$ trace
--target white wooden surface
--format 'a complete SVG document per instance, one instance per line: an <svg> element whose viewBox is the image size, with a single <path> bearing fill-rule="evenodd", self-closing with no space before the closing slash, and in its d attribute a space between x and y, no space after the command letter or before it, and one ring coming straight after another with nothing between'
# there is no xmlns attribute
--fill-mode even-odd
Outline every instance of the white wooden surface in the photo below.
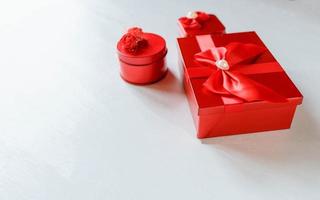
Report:
<svg viewBox="0 0 320 200"><path fill-rule="evenodd" d="M320 37L320 4L318 0L296 1L259 0L187 1L160 0L156 1L108 0L2 0L0 4L0 193L0 200L162 200L167 199L202 200L223 199L270 200L320 199L320 107L320 77L319 53ZM225 24L229 32L256 30L275 55L305 96L304 103L297 111L291 130L227 137L201 142L194 137L194 127L178 73L175 39L177 35L176 19L188 11L198 9L216 13ZM133 25L143 26L146 31L159 33L166 38L169 50L167 58L170 72L166 78L157 84L141 87L130 85L122 81L119 76L115 45L124 30Z"/></svg>

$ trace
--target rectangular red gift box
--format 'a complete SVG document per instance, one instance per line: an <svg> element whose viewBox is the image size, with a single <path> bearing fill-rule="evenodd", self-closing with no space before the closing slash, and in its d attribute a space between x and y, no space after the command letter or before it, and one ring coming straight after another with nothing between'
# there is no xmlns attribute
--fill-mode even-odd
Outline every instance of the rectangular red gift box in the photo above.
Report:
<svg viewBox="0 0 320 200"><path fill-rule="evenodd" d="M221 21L220 22L219 18L212 14L209 14L209 20L203 23L201 28L197 29L188 29L184 28L180 21L178 21L179 31L181 37L186 37L198 35L211 34L221 34L225 33L225 27Z"/></svg>
<svg viewBox="0 0 320 200"><path fill-rule="evenodd" d="M194 54L198 53L201 51L196 37L177 38L178 45L178 49L180 56L179 60L181 69L183 74L184 87L189 104L197 131L197 138L205 138L222 136L274 130L290 128L291 124L297 105L302 104L302 95L284 71L258 74L248 75L252 79L268 87L287 98L287 102L283 103L275 103L264 101L258 101L230 104L225 104L222 99L221 95L210 92L203 89L203 83L208 79L202 77L198 78L190 77L190 69L196 70L199 65L194 59ZM249 43L258 45L267 48L255 32L243 32L241 33L236 33L217 35L210 35L213 41L216 46L225 46L232 42ZM276 62L276 60L268 49L267 49L260 60L261 63ZM266 63L265 68L269 67Z"/></svg>

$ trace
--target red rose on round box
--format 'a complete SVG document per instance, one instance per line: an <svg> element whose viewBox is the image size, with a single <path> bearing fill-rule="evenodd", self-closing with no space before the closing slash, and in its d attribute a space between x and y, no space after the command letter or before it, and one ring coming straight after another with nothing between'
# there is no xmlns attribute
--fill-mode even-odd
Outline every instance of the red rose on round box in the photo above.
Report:
<svg viewBox="0 0 320 200"><path fill-rule="evenodd" d="M153 83L161 79L166 75L167 69L165 57L167 53L166 43L164 39L160 36L156 34L143 32L141 28L135 27L129 29L127 33L123 35L117 44L117 51L120 64L120 71L121 77L125 80L130 83L137 84L148 84Z"/></svg>

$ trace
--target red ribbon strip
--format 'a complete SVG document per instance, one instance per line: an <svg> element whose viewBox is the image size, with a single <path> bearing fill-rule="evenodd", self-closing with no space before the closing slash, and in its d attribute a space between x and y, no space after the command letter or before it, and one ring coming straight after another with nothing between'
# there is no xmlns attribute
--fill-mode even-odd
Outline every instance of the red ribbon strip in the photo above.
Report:
<svg viewBox="0 0 320 200"><path fill-rule="evenodd" d="M196 36L197 41L201 50L201 52L194 55L195 60L200 66L188 68L188 73L191 78L208 78L203 85L207 89L212 92L221 95L225 104L238 102L249 102L261 100L272 102L286 102L287 99L270 88L252 79L246 75L260 74L278 72L282 72L283 70L277 62L259 63L255 63L255 59L261 56L266 50L266 48L258 46L254 44L234 43L230 43L224 47L216 47L210 35L203 35L199 36ZM222 59L228 66L224 70L219 63ZM226 101L223 99L229 99L230 99Z"/></svg>
<svg viewBox="0 0 320 200"><path fill-rule="evenodd" d="M195 11L197 12L194 12L195 16L194 18L187 17L183 17L179 18L179 20L182 25L185 29L200 29L202 28L202 24L208 20L209 20L210 16L207 13L199 11Z"/></svg>

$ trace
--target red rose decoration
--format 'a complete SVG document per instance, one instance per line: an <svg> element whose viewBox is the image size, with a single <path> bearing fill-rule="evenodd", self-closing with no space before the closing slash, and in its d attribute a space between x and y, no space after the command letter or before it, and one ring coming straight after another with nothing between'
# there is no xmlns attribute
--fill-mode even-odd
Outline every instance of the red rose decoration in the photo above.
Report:
<svg viewBox="0 0 320 200"><path fill-rule="evenodd" d="M132 27L134 28L130 28L126 34L122 36L122 37L119 42L121 46L121 48L131 54L136 54L138 51L147 46L148 43L146 39L143 38L143 33L142 29L137 27Z"/></svg>

